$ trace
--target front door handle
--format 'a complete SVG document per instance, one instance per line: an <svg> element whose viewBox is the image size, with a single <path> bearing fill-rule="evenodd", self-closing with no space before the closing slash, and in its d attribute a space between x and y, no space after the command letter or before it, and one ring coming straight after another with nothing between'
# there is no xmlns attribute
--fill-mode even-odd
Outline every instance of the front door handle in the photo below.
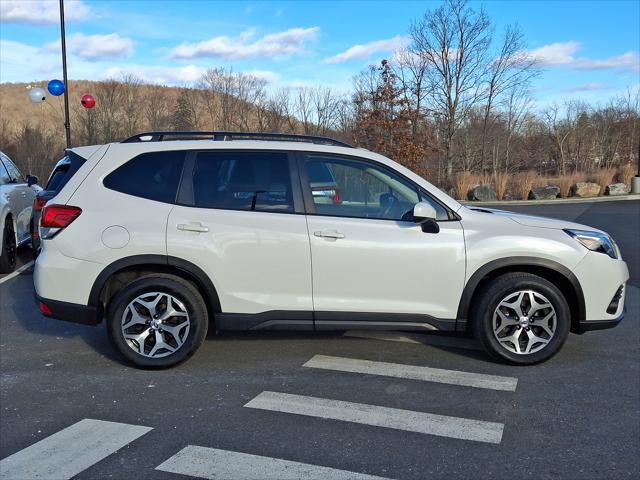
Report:
<svg viewBox="0 0 640 480"><path fill-rule="evenodd" d="M335 230L321 230L323 231L318 231L314 232L314 236L324 238L337 240L335 239L344 239L345 235Z"/></svg>
<svg viewBox="0 0 640 480"><path fill-rule="evenodd" d="M179 224L177 225L177 229L183 231L187 231L200 233L204 233L209 232L209 228L205 226L204 226L200 223L191 223L189 224Z"/></svg>

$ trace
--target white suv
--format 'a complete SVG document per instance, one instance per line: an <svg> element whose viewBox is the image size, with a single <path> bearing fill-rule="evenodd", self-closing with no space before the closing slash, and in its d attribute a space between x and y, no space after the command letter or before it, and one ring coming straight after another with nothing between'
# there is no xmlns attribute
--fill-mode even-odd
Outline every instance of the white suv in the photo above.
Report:
<svg viewBox="0 0 640 480"><path fill-rule="evenodd" d="M34 280L41 313L55 318L94 325L106 319L108 334L116 349L137 367L167 367L189 358L203 341L208 330L251 330L274 329L317 330L373 329L472 332L493 358L516 364L530 364L546 360L558 351L570 333L613 327L622 319L628 270L615 243L606 233L581 225L487 209L465 207L407 169L385 157L326 138L272 134L196 132L154 132L109 145L73 148L71 153L86 160L43 210L40 229L43 249L36 262ZM330 172L331 186L316 189L310 172Z"/></svg>

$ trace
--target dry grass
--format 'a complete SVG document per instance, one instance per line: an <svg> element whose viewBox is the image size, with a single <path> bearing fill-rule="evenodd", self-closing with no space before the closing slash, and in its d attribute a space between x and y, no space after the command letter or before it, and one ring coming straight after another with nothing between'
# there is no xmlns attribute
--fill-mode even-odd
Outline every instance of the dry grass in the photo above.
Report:
<svg viewBox="0 0 640 480"><path fill-rule="evenodd" d="M569 174L553 179L552 183L558 185L560 189L560 198L565 198L569 197L571 192L571 188L575 183L582 182L586 181L586 175L581 172L576 172Z"/></svg>
<svg viewBox="0 0 640 480"><path fill-rule="evenodd" d="M618 170L617 174L617 178L618 182L625 183L630 189L631 185L632 179L635 173L634 167L630 164L626 164L621 166Z"/></svg>
<svg viewBox="0 0 640 480"><path fill-rule="evenodd" d="M456 190L457 199L462 200L467 200L470 190L476 185L482 183L481 178L477 175L465 171L458 173L455 177L454 184L455 192Z"/></svg>
<svg viewBox="0 0 640 480"><path fill-rule="evenodd" d="M600 185L600 189L599 196L604 195L605 190L608 185L612 183L614 178L616 174L616 170L612 168L608 169L600 169L590 173L587 177L588 180Z"/></svg>
<svg viewBox="0 0 640 480"><path fill-rule="evenodd" d="M532 188L543 182L544 179L540 178L536 172L531 170L516 174L511 177L511 190L521 199L526 200Z"/></svg>
<svg viewBox="0 0 640 480"><path fill-rule="evenodd" d="M509 187L510 180L512 175L502 172L496 173L493 179L493 184L496 192L497 200L503 200L506 193Z"/></svg>

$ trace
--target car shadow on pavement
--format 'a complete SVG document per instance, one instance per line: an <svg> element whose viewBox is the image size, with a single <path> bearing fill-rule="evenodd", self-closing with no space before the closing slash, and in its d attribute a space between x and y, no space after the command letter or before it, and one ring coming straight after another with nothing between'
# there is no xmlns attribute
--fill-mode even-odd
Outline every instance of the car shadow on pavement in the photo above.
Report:
<svg viewBox="0 0 640 480"><path fill-rule="evenodd" d="M22 338L16 330L20 329L34 335L65 339L79 338L88 346L102 356L111 360L122 362L122 360L112 348L106 334L104 322L94 327L57 320L43 316L39 311L34 296L30 273L24 272L19 278L13 279L8 283L1 286L7 293L0 293L7 296L2 302L2 332L4 338ZM24 343L32 342L34 338L27 338ZM25 281L27 277L30 281Z"/></svg>

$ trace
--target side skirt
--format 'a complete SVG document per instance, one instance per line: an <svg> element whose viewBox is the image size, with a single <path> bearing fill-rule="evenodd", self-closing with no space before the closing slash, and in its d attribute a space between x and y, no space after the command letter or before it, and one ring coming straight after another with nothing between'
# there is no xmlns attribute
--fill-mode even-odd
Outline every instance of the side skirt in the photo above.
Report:
<svg viewBox="0 0 640 480"><path fill-rule="evenodd" d="M336 331L353 329L366 330L435 331L441 331L456 332L456 323L460 329L460 322L453 319L438 319L428 315L412 314L345 312L276 311L275 311L270 311L256 314L226 313L215 314L214 319L217 330L224 331L270 330Z"/></svg>

